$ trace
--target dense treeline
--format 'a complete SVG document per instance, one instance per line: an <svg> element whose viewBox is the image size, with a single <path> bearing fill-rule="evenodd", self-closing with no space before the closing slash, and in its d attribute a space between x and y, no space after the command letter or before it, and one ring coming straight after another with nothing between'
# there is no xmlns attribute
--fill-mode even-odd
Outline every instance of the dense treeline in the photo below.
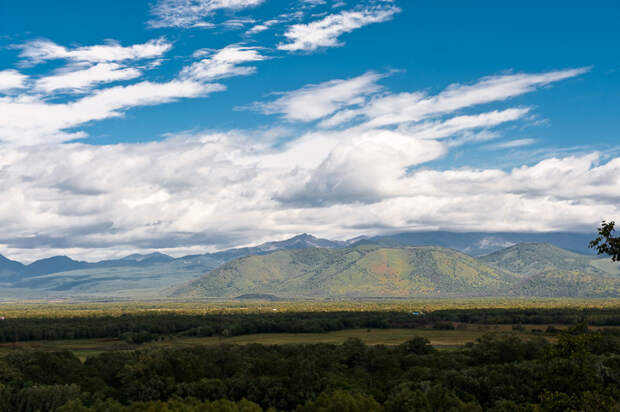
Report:
<svg viewBox="0 0 620 412"><path fill-rule="evenodd" d="M593 308L585 309L563 308L532 309L476 309L438 310L424 314L380 311L372 312L282 312L235 314L211 314L143 313L125 314L120 316L64 317L49 318L45 317L9 318L0 322L0 342L102 338L120 338L132 343L141 343L167 336L235 336L254 333L316 333L358 328L414 328L441 322L454 322L484 324L559 324L572 325L584 320L593 325L620 325L620 308Z"/></svg>
<svg viewBox="0 0 620 412"><path fill-rule="evenodd" d="M582 309L566 308L493 308L491 309L461 309L437 310L429 313L424 318L430 321L446 321L479 324L555 324L572 325L585 321L592 325L603 326L615 326L620 325L620 308L586 308Z"/></svg>
<svg viewBox="0 0 620 412"><path fill-rule="evenodd" d="M116 317L112 316L50 318L11 318L0 322L0 342L102 338L123 338L137 342L151 340L161 336L177 335L190 336L235 336L254 333L312 333L361 328L387 328L397 325L404 327L413 327L424 324L425 320L415 318L410 314L399 312L319 312L297 313L288 313L196 315L156 313L152 314L128 314Z"/></svg>
<svg viewBox="0 0 620 412"><path fill-rule="evenodd" d="M583 323L559 334L555 344L543 340L523 341L511 334L486 335L474 343L453 351L436 351L425 338L416 338L398 346L367 346L357 339L351 339L340 345L325 344L265 346L255 344L246 346L226 345L180 349L152 349L129 352L108 352L88 359L83 363L70 352L49 353L16 351L0 358L0 410L21 412L38 411L84 412L95 411L255 411L268 410L309 412L314 411L509 411L620 410L620 342L618 337L589 331Z"/></svg>

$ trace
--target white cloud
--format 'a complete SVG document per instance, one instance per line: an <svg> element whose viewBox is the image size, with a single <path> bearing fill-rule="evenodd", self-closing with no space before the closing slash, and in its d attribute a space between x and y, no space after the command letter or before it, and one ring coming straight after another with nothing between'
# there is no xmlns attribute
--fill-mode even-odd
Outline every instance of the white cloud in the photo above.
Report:
<svg viewBox="0 0 620 412"><path fill-rule="evenodd" d="M22 74L17 71L12 69L0 71L0 92L23 88L28 78L27 76Z"/></svg>
<svg viewBox="0 0 620 412"><path fill-rule="evenodd" d="M401 12L399 8L392 6L388 7L376 7L350 11L344 11L340 13L329 15L320 20L305 24L297 24L290 26L284 34L288 41L287 43L282 43L277 46L279 50L296 51L313 51L319 48L326 47L334 47L343 45L338 38L341 35L370 24L384 22L390 20L396 13Z"/></svg>
<svg viewBox="0 0 620 412"><path fill-rule="evenodd" d="M276 19L271 19L273 20L268 20L261 23L253 26L253 27L246 31L246 35L251 35L259 33L267 30L273 25L280 23L280 20Z"/></svg>
<svg viewBox="0 0 620 412"><path fill-rule="evenodd" d="M203 59L190 67L177 79L161 83L143 81L130 85L91 90L88 95L67 103L53 103L35 95L0 96L0 139L11 144L0 144L0 251L12 257L32 258L57 253L70 253L75 257L102 256L104 248L111 254L159 249L178 254L241 245L302 232L338 238L398 229L495 230L566 230L597 225L600 220L620 217L620 157L605 161L597 154L548 158L537 163L508 170L488 169L430 170L420 168L451 151L455 141L464 144L471 133L489 137L499 125L528 118L532 109L527 107L476 110L474 106L504 100L552 82L577 75L580 70L487 77L469 86L455 85L434 95L413 92L393 95L377 84L382 75L372 72L350 79L338 79L283 94L260 109L296 121L321 121L354 115L338 129L315 127L283 144L281 130L267 131L264 139L242 132L216 132L172 137L160 142L98 146L82 144L49 144L85 135L75 128L97 120L123 115L129 108L206 95L224 87L204 80L249 73L241 64L264 59L256 49L243 46L230 46L218 51L201 51L194 57Z"/></svg>
<svg viewBox="0 0 620 412"><path fill-rule="evenodd" d="M364 97L382 89L376 82L384 76L373 72L369 72L363 75L354 78L343 80L334 80L314 85L308 85L300 89L286 93L282 93L282 96L274 101L265 103L255 103L250 107L267 114L283 114L288 120L303 121L308 121L320 119L333 113L345 106L353 104L360 104L364 102Z"/></svg>
<svg viewBox="0 0 620 412"><path fill-rule="evenodd" d="M79 47L71 49L59 45L49 40L36 40L15 47L22 49L19 56L28 63L33 64L37 64L49 60L63 59L79 63L119 62L131 60L150 59L162 56L172 47L172 44L163 38L158 38L142 44L137 44L130 46L123 46L119 43L111 40L104 44L89 46Z"/></svg>
<svg viewBox="0 0 620 412"><path fill-rule="evenodd" d="M507 99L534 91L541 86L580 75L589 69L580 68L535 74L514 74L486 77L471 85L454 84L437 94L430 96L422 92L408 92L396 94L385 93L377 83L384 75L371 72L349 79L334 80L314 85L308 85L300 89L284 93L278 98L269 102L257 102L249 107L267 114L282 114L287 120L304 122L322 120L318 125L324 128L333 128L353 121L361 129L372 129L408 125L416 128L418 133L422 133L427 128L435 138L438 132L437 128L441 127L445 136L452 134L452 129L461 130L464 122L482 122L478 127L485 127L484 122L497 120L508 121L518 118L528 112L528 108L514 109L475 116L463 116L447 121L437 121L433 123L420 123L429 119L442 116L465 108ZM497 116L509 117L511 119L503 120Z"/></svg>
<svg viewBox="0 0 620 412"><path fill-rule="evenodd" d="M227 20L221 23L221 25L229 29L241 29L245 27L247 25L252 24L256 22L256 20L252 18L245 17L243 18L235 18Z"/></svg>
<svg viewBox="0 0 620 412"><path fill-rule="evenodd" d="M144 144L119 144L108 146L93 146L82 144L48 145L17 148L0 147L0 197L0 236L4 254L26 258L70 251L76 257L84 257L107 248L112 253L134 250L164 249L172 253L251 243L304 231L337 238L396 229L403 230L422 227L455 230L568 230L585 226L595 227L602 218L620 218L620 157L601 164L597 154L577 157L554 158L508 171L496 169L464 170L421 170L407 175L401 167L440 156L446 147L438 139L417 139L399 132L375 131L361 135L337 136L335 145L320 160L321 168L306 167L295 151L296 142L277 152L239 133L213 133ZM267 161L269 153L284 156L282 163ZM331 136L315 134L308 140L316 143Z"/></svg>
<svg viewBox="0 0 620 412"><path fill-rule="evenodd" d="M512 74L486 77L471 85L454 84L450 86L440 93L434 96L428 96L424 93L420 92L389 94L372 99L368 104L361 108L348 110L336 114L336 117L327 121L330 126L338 125L340 119L349 119L355 117L364 117L367 121L365 126L370 128L381 127L409 122L417 122L433 116L443 115L464 108L496 101L502 101L517 96L535 91L539 87L555 82L580 75L588 71L588 67L535 74Z"/></svg>
<svg viewBox="0 0 620 412"><path fill-rule="evenodd" d="M267 57L260 54L259 49L255 47L247 47L239 45L230 45L215 52L210 56L182 69L181 74L181 78L204 81L229 77L234 76L248 75L254 73L256 68L252 66L239 66L244 63L265 60ZM204 55L206 51L200 51L194 54L196 57Z"/></svg>
<svg viewBox="0 0 620 412"><path fill-rule="evenodd" d="M444 121L429 121L404 128L410 133L414 135L418 138L427 139L437 139L452 136L461 131L478 128L490 128L506 122L514 121L521 118L527 114L530 110L529 108L513 108L500 111L495 111L473 115L456 116Z"/></svg>
<svg viewBox="0 0 620 412"><path fill-rule="evenodd" d="M218 10L237 10L257 6L265 0L159 0L153 7L151 13L156 17L149 22L150 26L155 28L168 27L199 27L204 23L203 19L209 16Z"/></svg>
<svg viewBox="0 0 620 412"><path fill-rule="evenodd" d="M82 91L100 83L105 83L123 80L133 79L141 75L141 71L135 68L129 67L125 67L116 63L99 63L87 68L77 68L65 69L55 74L38 79L35 84L35 89L46 93L50 93L57 90Z"/></svg>
<svg viewBox="0 0 620 412"><path fill-rule="evenodd" d="M187 80L173 80L165 83L141 82L126 86L119 86L98 90L87 96L75 101L66 103L49 103L34 96L0 97L0 110L4 115L0 117L0 141L23 145L65 141L86 136L83 132L72 133L67 130L91 121L121 116L125 110L132 107L167 103L178 99L204 96L212 92L223 90L223 86L218 84L208 84Z"/></svg>
<svg viewBox="0 0 620 412"><path fill-rule="evenodd" d="M486 148L491 149L501 149L521 147L531 145L537 142L536 140L531 138L527 138L523 139L517 139L491 145L486 146Z"/></svg>
<svg viewBox="0 0 620 412"><path fill-rule="evenodd" d="M398 194L399 179L404 176L405 168L435 159L445 154L446 148L440 142L419 139L403 133L384 130L367 131L363 134L349 133L340 135L337 143L329 152L318 166L310 172L304 183L302 179L297 180L290 186L284 188L278 199L295 204L310 206L357 202L377 202Z"/></svg>

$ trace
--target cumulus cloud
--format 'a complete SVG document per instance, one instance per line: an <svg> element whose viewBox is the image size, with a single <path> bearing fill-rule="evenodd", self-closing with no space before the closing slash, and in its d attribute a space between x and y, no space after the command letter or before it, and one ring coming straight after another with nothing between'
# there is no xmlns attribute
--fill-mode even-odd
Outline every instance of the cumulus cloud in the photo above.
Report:
<svg viewBox="0 0 620 412"><path fill-rule="evenodd" d="M4 92L25 87L25 84L28 78L27 76L22 74L17 71L12 69L0 71L0 92Z"/></svg>
<svg viewBox="0 0 620 412"><path fill-rule="evenodd" d="M339 36L343 34L373 23L378 23L390 20L400 9L394 6L382 7L382 6L349 11L342 11L341 13L329 15L320 20L305 24L297 24L289 26L287 30L284 34L288 42L279 44L277 49L289 51L313 51L319 48L341 46L344 44L339 41Z"/></svg>
<svg viewBox="0 0 620 412"><path fill-rule="evenodd" d="M119 42L111 40L104 44L79 47L70 49L45 39L32 41L15 47L22 49L19 56L28 64L36 64L51 60L63 59L78 63L120 62L131 60L150 59L159 57L166 53L173 45L163 38L158 38L142 44L137 44L130 46L122 46Z"/></svg>
<svg viewBox="0 0 620 412"><path fill-rule="evenodd" d="M160 0L151 8L151 14L156 17L148 23L152 28L173 27L179 27L183 28L194 27L200 27L205 23L203 19L211 15L218 10L237 10L257 6L265 0Z"/></svg>
<svg viewBox="0 0 620 412"><path fill-rule="evenodd" d="M161 249L178 254L194 248L224 247L255 242L305 231L336 238L384 230L404 230L421 227L466 230L565 230L596 223L602 218L620 216L620 158L602 162L597 154L548 159L533 165L511 169L421 170L407 174L402 167L440 156L447 147L438 139L417 139L399 132L375 131L359 136L333 136L336 142L319 161L321 167L313 169L296 155L297 142L282 150L276 150L240 133L211 133L144 144L120 144L108 146L77 144L34 146L22 148L1 147L0 166L2 173L0 216L0 242L9 256L35 257L53 250L71 250L76 257L86 257L93 249L108 247L115 251ZM284 156L284 161L269 160L269 155ZM320 136L305 136L316 144Z"/></svg>
<svg viewBox="0 0 620 412"><path fill-rule="evenodd" d="M200 80L204 81L229 77L234 76L248 75L254 73L256 68L252 66L240 66L244 63L264 60L268 57L261 55L258 48L254 47L247 47L239 45L231 45L212 53L211 56L194 63L184 68L181 72L181 78ZM194 56L200 56L210 53L207 51L200 51Z"/></svg>

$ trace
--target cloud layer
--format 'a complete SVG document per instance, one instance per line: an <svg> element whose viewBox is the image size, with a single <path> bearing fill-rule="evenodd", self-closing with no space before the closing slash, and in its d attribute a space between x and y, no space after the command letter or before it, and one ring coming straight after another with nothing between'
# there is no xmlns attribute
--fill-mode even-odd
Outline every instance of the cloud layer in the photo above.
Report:
<svg viewBox="0 0 620 412"><path fill-rule="evenodd" d="M620 158L607 159L596 153L575 156L555 157L510 170L490 169L434 170L420 167L449 153L454 146L472 142L471 132L490 140L500 135L495 129L508 123L522 121L533 109L529 107L488 108L493 104L584 73L586 69L572 69L536 74L508 74L483 78L470 84L455 84L433 95L417 91L393 94L378 83L387 75L371 72L347 79L337 79L287 92L270 101L254 104L253 108L272 115L282 116L292 125L316 124L276 145L269 136L246 131L209 132L171 137L163 141L143 144L117 144L100 147L83 144L52 144L75 136L65 131L90 121L121 115L126 108L206 95L224 87L210 80L251 73L254 69L244 64L264 59L257 49L233 44L225 49L197 53L195 62L185 67L176 79L165 82L140 81L130 85L100 88L70 103L50 103L23 95L0 97L0 108L11 115L0 118L2 138L11 145L0 145L0 195L4 200L0 208L0 252L25 259L62 252L89 259L155 249L180 254L253 243L303 232L338 238L395 230L433 229L472 230L564 230L584 227L620 213ZM525 141L503 142L508 148L530 143ZM31 145L25 146L10 136L17 136Z"/></svg>
<svg viewBox="0 0 620 412"><path fill-rule="evenodd" d="M590 226L604 216L617 216L620 210L620 158L602 162L598 154L547 159L536 164L503 171L498 169L437 171L424 169L407 174L402 167L441 156L447 148L440 141L418 139L394 132L367 132L345 144L337 144L324 156L318 156L319 166L314 168L299 152L308 141L295 143L282 152L256 143L256 137L233 133L171 138L162 142L143 144L123 144L101 147L78 144L32 147L17 149L1 148L0 167L2 174L0 217L0 239L5 254L27 258L66 251L83 258L96 258L113 253L122 254L130 250L160 249L176 254L256 242L302 232L310 232L337 238L372 232L428 228L463 230L563 230ZM320 143L320 136L306 136L314 144Z"/></svg>
<svg viewBox="0 0 620 412"><path fill-rule="evenodd" d="M169 135L176 122L149 143L94 146L74 141L87 136L88 126L104 119L122 117L133 108L200 98L225 90L228 77L253 75L280 58L307 58L309 54L344 45L347 33L396 18L400 10L393 1L368 0L350 5L309 0L269 17L240 16L234 13L261 5L265 0L160 0L151 5L150 28L166 29L167 36L127 45L110 39L99 44L65 46L40 38L12 46L17 52L15 67L0 72L0 253L26 260L58 253L91 260L157 249L178 255L259 242L306 232L333 238L346 238L364 234L421 229L535 231L593 228L601 219L620 217L620 159L613 154L584 150L556 155L546 154L513 168L437 168L445 158L470 149L500 155L528 149L545 138L540 136L507 136L506 129L526 126L537 113L534 105L513 102L515 98L587 73L588 67L533 73L506 72L452 85L436 92L401 89L398 93L385 86L396 72L364 68L347 78L322 77L323 81L290 90L262 90L265 101L239 101L237 106L260 113L264 123L250 130L202 130ZM182 32L198 38L207 32L191 28L220 27L214 44L207 42L187 51ZM271 44L261 41L271 35Z"/></svg>

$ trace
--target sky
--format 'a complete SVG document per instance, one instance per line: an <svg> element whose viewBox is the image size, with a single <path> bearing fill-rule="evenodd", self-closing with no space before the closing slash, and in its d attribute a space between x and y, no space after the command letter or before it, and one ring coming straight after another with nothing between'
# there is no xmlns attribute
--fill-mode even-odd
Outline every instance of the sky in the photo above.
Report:
<svg viewBox="0 0 620 412"><path fill-rule="evenodd" d="M107 2L2 0L0 6L0 254L25 262L60 254L88 261L158 250L176 256L206 252L282 239L304 232L332 239L420 230L545 232L552 231L594 232L601 220L620 220L620 5L616 2L537 2L456 1L376 0L167 0Z"/></svg>

